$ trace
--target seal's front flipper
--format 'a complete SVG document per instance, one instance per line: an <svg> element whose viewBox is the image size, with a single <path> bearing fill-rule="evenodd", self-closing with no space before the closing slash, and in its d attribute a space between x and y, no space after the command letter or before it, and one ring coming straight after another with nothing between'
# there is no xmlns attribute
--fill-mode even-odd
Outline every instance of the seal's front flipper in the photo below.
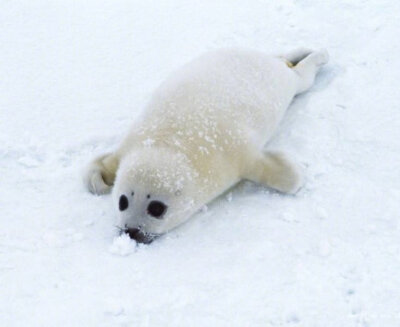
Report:
<svg viewBox="0 0 400 327"><path fill-rule="evenodd" d="M114 183L116 172L119 165L119 161L115 155L111 154L106 154L92 161L87 168L84 174L83 179L84 183L90 192L97 195L109 193Z"/></svg>
<svg viewBox="0 0 400 327"><path fill-rule="evenodd" d="M295 194L300 189L303 184L303 170L299 165L295 163L284 154L280 152L266 152L268 153L262 154L258 157L245 175L244 178L255 182L272 188L284 193Z"/></svg>

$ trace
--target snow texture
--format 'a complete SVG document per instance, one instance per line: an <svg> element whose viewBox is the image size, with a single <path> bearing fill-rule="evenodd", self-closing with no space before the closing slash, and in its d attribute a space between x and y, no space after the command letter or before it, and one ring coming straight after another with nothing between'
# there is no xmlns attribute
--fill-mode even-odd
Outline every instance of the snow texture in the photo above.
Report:
<svg viewBox="0 0 400 327"><path fill-rule="evenodd" d="M21 1L0 1L0 326L15 326L354 326L373 327L400 326L400 103L399 92L400 66L400 4L397 0L345 1L214 1L189 2L183 1ZM306 186L295 196L285 196L249 183L243 183L208 206L184 225L150 245L139 245L124 236L118 237L115 225L116 214L110 196L96 197L86 192L81 181L82 168L95 155L115 149L157 85L173 70L207 50L231 46L249 47L267 52L281 53L299 47L328 48L331 60L318 77L312 90L296 98L269 147L289 152L308 166Z"/></svg>

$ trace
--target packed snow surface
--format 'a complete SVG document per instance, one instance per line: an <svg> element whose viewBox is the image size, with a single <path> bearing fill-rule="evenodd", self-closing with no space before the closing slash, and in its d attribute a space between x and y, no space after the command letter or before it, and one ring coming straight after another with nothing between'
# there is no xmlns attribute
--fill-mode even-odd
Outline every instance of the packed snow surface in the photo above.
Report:
<svg viewBox="0 0 400 327"><path fill-rule="evenodd" d="M400 326L400 73L400 2L396 0L346 1L235 1L59 1L0 1L0 326L340 326L387 327ZM219 198L181 227L149 245L138 245L126 236L118 236L115 226L116 212L110 196L97 197L87 193L81 181L82 168L95 155L115 149L156 88L171 71L207 50L233 46L247 47L278 54L302 46L328 49L332 60L320 73L313 89L295 99L275 137L268 147L289 152L307 167L307 185L295 196L286 196L246 182Z"/></svg>

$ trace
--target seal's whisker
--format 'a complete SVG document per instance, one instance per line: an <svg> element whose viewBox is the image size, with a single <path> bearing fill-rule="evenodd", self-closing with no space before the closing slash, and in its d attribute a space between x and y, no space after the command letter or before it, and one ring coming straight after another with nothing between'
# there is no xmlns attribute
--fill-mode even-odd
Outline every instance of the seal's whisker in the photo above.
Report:
<svg viewBox="0 0 400 327"><path fill-rule="evenodd" d="M126 229L119 227L121 226L115 225L113 226L121 233L125 232L126 230Z"/></svg>

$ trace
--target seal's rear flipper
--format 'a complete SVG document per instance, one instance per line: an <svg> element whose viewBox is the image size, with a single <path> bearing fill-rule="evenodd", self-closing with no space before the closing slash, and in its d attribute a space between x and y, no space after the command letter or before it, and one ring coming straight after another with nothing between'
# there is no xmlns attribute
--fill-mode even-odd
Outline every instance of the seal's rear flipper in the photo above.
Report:
<svg viewBox="0 0 400 327"><path fill-rule="evenodd" d="M292 51L282 56L284 58L285 58L287 62L289 67L293 67L297 65L300 61L304 59L313 52L311 49L305 48L299 48L297 49Z"/></svg>
<svg viewBox="0 0 400 327"><path fill-rule="evenodd" d="M309 89L313 85L316 75L321 67L329 61L329 56L328 52L324 49L312 52L303 59L298 62L292 69L295 72L298 79L298 85L297 94L301 93Z"/></svg>

